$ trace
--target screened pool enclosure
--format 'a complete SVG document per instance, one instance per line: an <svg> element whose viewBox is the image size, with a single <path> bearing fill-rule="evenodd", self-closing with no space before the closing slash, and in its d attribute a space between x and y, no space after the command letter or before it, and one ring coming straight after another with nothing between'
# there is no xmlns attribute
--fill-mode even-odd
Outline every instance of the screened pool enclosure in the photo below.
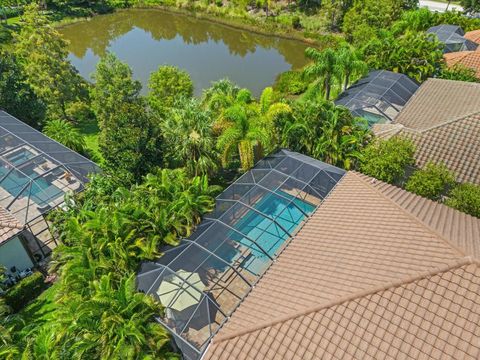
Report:
<svg viewBox="0 0 480 360"><path fill-rule="evenodd" d="M172 334L177 345L186 359L198 359L206 348L210 340L286 246L295 234L343 176L345 171L286 149L257 162L254 168L242 176L217 197L215 210L206 216L190 238L182 240L178 246L166 249L163 256L156 261L142 264L137 280L137 290L150 294L164 305L166 311L157 318Z"/></svg>
<svg viewBox="0 0 480 360"><path fill-rule="evenodd" d="M427 30L427 33L435 34L440 42L445 45L443 52L448 53L462 51L473 51L477 49L478 45L474 42L464 37L465 33L461 27L454 25L445 24L432 27Z"/></svg>
<svg viewBox="0 0 480 360"><path fill-rule="evenodd" d="M370 126L377 123L388 123L394 120L395 118L419 87L418 83L405 75L383 70L370 71L369 74L350 87L339 96L335 103L346 107L351 111L354 116L362 117L366 119Z"/></svg>
<svg viewBox="0 0 480 360"><path fill-rule="evenodd" d="M48 255L55 244L44 218L45 214L62 203L66 192L77 192L83 190L88 174L99 172L98 166L86 158L58 143L5 112L0 111L0 205L11 213L21 223L26 225L33 237L28 237L28 244L32 253L36 255L37 261Z"/></svg>

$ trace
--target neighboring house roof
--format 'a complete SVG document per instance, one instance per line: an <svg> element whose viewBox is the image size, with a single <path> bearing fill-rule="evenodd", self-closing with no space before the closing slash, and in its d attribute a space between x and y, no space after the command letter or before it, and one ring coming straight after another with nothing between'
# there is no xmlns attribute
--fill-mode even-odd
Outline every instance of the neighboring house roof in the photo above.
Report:
<svg viewBox="0 0 480 360"><path fill-rule="evenodd" d="M406 103L419 87L418 83L405 75L384 70L376 70L371 72L366 76L351 86L338 97L335 104L347 107L354 115L366 118L370 124L376 123L389 122L395 118Z"/></svg>
<svg viewBox="0 0 480 360"><path fill-rule="evenodd" d="M23 230L24 226L6 210L0 206L0 244L7 241L17 234Z"/></svg>
<svg viewBox="0 0 480 360"><path fill-rule="evenodd" d="M465 38L476 43L480 45L480 29L478 30L476 30L468 32L464 35Z"/></svg>
<svg viewBox="0 0 480 360"><path fill-rule="evenodd" d="M348 172L300 231L214 338L204 359L335 359L422 358L432 359L445 358L477 359L480 355L480 265L470 257L480 255L480 220L355 172Z"/></svg>
<svg viewBox="0 0 480 360"><path fill-rule="evenodd" d="M480 51L479 50L475 51L466 51L444 54L444 58L448 66L452 67L456 65L460 65L474 70L476 77L480 79Z"/></svg>
<svg viewBox="0 0 480 360"><path fill-rule="evenodd" d="M373 131L378 137L387 138L396 135L402 135L411 138L416 144L416 158L418 166L422 166L429 161L442 162L457 175L457 180L463 182L471 182L480 184L480 84L474 83L436 79L428 79L415 94L392 124L385 124L381 126L374 126Z"/></svg>

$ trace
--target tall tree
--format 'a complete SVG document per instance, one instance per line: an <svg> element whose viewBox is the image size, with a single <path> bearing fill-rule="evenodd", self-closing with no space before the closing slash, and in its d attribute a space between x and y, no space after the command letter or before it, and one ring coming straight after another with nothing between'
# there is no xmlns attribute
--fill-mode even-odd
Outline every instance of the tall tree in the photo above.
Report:
<svg viewBox="0 0 480 360"><path fill-rule="evenodd" d="M337 58L338 65L337 76L339 76L343 83L343 90L345 91L351 82L363 76L367 72L368 68L367 64L362 60L358 52L352 47L347 45L341 48L338 52L338 60Z"/></svg>
<svg viewBox="0 0 480 360"><path fill-rule="evenodd" d="M84 99L87 93L84 83L78 73L68 60L67 43L50 23L45 15L39 8L37 4L33 3L24 7L24 13L21 19L20 32L15 35L15 54L22 65L22 69L26 77L26 82L47 106L51 119L56 117L68 120L67 109L70 103Z"/></svg>
<svg viewBox="0 0 480 360"><path fill-rule="evenodd" d="M135 101L122 104L102 122L99 144L100 150L105 161L105 166L113 173L118 175L124 179L125 183L137 182L155 167L162 165L161 142L161 135L159 129L157 120L147 111L145 102L142 98Z"/></svg>
<svg viewBox="0 0 480 360"><path fill-rule="evenodd" d="M43 124L45 115L45 105L37 96L26 80L25 76L14 55L6 51L0 51L0 107L12 115L17 117L26 123L36 128L40 128Z"/></svg>
<svg viewBox="0 0 480 360"><path fill-rule="evenodd" d="M160 66L157 71L153 72L150 76L149 83L150 92L148 95L149 104L155 110L160 111L165 108L172 107L177 99L183 97L190 98L193 94L193 83L188 73L173 66Z"/></svg>
<svg viewBox="0 0 480 360"><path fill-rule="evenodd" d="M97 65L93 78L95 82L95 86L91 89L92 106L95 112L100 128L102 128L112 114L115 114L120 106L125 103L131 103L137 101L140 95L141 87L141 83L133 79L132 75L132 71L128 65L122 62L112 53L107 53Z"/></svg>
<svg viewBox="0 0 480 360"><path fill-rule="evenodd" d="M322 51L312 48L307 48L305 52L306 56L314 62L304 69L306 76L315 78L317 83L321 85L322 90L326 100L330 100L331 89L334 83L335 78L338 77L339 71L337 54L332 48L328 48Z"/></svg>
<svg viewBox="0 0 480 360"><path fill-rule="evenodd" d="M160 125L163 134L166 150L164 156L172 162L185 166L189 174L193 176L213 174L218 166L216 162L217 156L213 131L213 121L210 112L202 108L196 99L180 99L166 114Z"/></svg>

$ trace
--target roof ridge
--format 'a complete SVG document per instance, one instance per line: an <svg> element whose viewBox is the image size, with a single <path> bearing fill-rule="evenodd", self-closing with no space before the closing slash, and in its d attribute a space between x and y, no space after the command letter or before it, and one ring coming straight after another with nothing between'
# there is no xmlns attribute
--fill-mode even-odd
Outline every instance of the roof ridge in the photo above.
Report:
<svg viewBox="0 0 480 360"><path fill-rule="evenodd" d="M410 129L416 132L421 134L441 127L452 124L452 123L463 120L472 116L479 115L480 115L480 110L479 110L472 113L455 118L452 119L436 125L432 126L431 127L419 130L413 128L405 127L405 129Z"/></svg>
<svg viewBox="0 0 480 360"><path fill-rule="evenodd" d="M342 303L367 296L375 293L415 282L419 280L435 276L441 273L445 273L453 269L459 268L468 265L474 264L480 267L480 262L469 255L465 257L454 259L442 266L436 267L424 272L419 272L400 279L354 293L349 294L317 305L309 308L287 314L283 316L249 327L237 331L232 333L221 336L217 336L213 338L211 344L215 344L259 330L302 316L341 304Z"/></svg>
<svg viewBox="0 0 480 360"><path fill-rule="evenodd" d="M6 222L0 221L0 227L3 228L19 229L20 230L24 228L24 226L19 223L18 224L14 224L12 219L12 222Z"/></svg>
<svg viewBox="0 0 480 360"><path fill-rule="evenodd" d="M363 176L377 182L379 181L381 182L397 188L403 191L407 191L394 185L389 184L381 181L377 179L364 174L353 171L348 171L353 174L363 183L378 194L378 195L387 200L400 210L406 215L413 220L418 224L425 228L431 233L436 236L443 241L450 247L458 252L463 256L467 256L466 252L461 248L454 244L437 231L422 221L416 216L411 213L387 196L382 192L378 189L372 186L361 176ZM415 196L424 199L426 199L416 194L411 193ZM446 205L440 204L444 206Z"/></svg>

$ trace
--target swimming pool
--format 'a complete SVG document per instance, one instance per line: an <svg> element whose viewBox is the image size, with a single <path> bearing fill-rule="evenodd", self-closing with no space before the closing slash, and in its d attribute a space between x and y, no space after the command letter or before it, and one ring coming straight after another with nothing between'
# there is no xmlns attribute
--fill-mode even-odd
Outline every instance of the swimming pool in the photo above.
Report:
<svg viewBox="0 0 480 360"><path fill-rule="evenodd" d="M33 182L30 188L30 199L40 206L44 206L49 202L63 195L63 191L44 178L36 178ZM0 186L7 191L14 197L18 196L20 193L31 180L32 179L21 172L14 169L10 173L8 168L1 166L0 169L0 179L3 179L0 183ZM22 196L28 196L28 190L26 190ZM3 177L8 174L4 179Z"/></svg>
<svg viewBox="0 0 480 360"><path fill-rule="evenodd" d="M262 251L252 247L249 239L253 240L272 258L276 257L283 244L296 230L302 221L315 210L315 206L292 196L277 189L276 193L285 198L278 197L271 193L264 196L252 207L260 212L250 210L233 226L248 237L238 240L243 245L250 248L250 254L242 264L243 268L257 274L265 267L268 256ZM265 214L276 221L275 222L261 215L259 212Z"/></svg>

